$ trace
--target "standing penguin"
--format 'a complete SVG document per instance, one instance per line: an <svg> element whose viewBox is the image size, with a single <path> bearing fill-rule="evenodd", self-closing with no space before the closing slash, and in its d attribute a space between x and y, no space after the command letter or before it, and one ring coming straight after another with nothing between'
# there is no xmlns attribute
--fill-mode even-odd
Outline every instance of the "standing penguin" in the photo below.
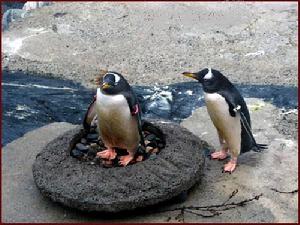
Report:
<svg viewBox="0 0 300 225"><path fill-rule="evenodd" d="M112 160L117 156L116 152L114 148L119 148L126 149L129 155L121 156L120 159L119 164L125 166L133 160L140 142L144 146L144 140L141 127L141 119L140 108L135 94L126 80L121 74L114 72L107 72L103 77L103 81L97 91L97 93L86 114L84 120L83 124L86 130L94 117L97 116L99 132L104 144L107 149L98 153L97 155L104 159Z"/></svg>
<svg viewBox="0 0 300 225"><path fill-rule="evenodd" d="M211 158L221 160L227 158L229 152L231 156L230 161L224 165L223 172L227 172L231 173L235 170L237 163L237 159L240 154L251 150L260 151L266 148L267 146L263 144L257 144L252 134L250 116L247 106L243 98L239 92L229 80L222 74L216 70L208 68L209 69L204 69L196 73L184 72L183 75L197 80L202 84L204 92L204 96L208 112L213 123L217 130L221 147L221 150L211 154Z"/></svg>

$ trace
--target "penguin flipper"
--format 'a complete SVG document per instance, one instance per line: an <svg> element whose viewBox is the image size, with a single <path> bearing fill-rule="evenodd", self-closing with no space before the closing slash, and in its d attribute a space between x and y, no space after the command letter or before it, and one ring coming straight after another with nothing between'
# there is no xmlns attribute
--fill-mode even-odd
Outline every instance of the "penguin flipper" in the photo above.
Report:
<svg viewBox="0 0 300 225"><path fill-rule="evenodd" d="M142 132L142 128L141 113L140 107L138 103L135 105L134 106L131 112L133 116L135 116L137 120L138 124L138 128L141 141L142 146L146 147L145 144L144 137Z"/></svg>
<svg viewBox="0 0 300 225"><path fill-rule="evenodd" d="M267 145L265 144L257 144L253 135L250 122L250 118L246 103L245 102L242 97L237 90L238 89L233 88L231 91L235 94L229 94L229 92L225 92L225 91L219 93L225 98L225 99L229 107L229 112L232 117L235 117L238 112L240 116L241 123L246 133L252 142L253 143L252 150L258 152L263 151L261 150L267 149Z"/></svg>
<svg viewBox="0 0 300 225"><path fill-rule="evenodd" d="M96 96L94 96L93 100L90 104L84 118L83 122L83 126L86 131L89 131L90 127L92 121L96 115L96 111L95 107L96 103Z"/></svg>
<svg viewBox="0 0 300 225"><path fill-rule="evenodd" d="M141 145L145 148L146 147L145 144L144 138L142 130L141 113L140 105L139 104L136 96L132 89L130 92L127 92L123 93L123 94L126 99L131 112L132 116L136 117L138 125L138 129L140 137L140 141ZM146 153L144 148L143 153L143 154Z"/></svg>

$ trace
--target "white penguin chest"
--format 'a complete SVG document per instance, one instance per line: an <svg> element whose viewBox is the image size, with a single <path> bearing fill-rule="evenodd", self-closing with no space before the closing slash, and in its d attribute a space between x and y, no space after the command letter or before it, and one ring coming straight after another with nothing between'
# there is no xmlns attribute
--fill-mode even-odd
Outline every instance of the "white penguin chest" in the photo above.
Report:
<svg viewBox="0 0 300 225"><path fill-rule="evenodd" d="M97 111L100 115L101 113L101 117L103 120L108 119L112 117L117 117L120 119L129 119L131 116L128 104L126 98L122 95L121 94L117 95L106 95L101 92L99 88L97 91L97 97L96 99Z"/></svg>
<svg viewBox="0 0 300 225"><path fill-rule="evenodd" d="M224 97L217 93L204 93L205 103L206 101L207 110L215 126L219 129L223 130L225 126L228 127L234 127L236 123L239 123L239 116L233 117L229 114L229 106L226 101Z"/></svg>
<svg viewBox="0 0 300 225"><path fill-rule="evenodd" d="M224 97L217 93L204 93L204 96L207 107L210 114L212 113L219 114L227 114L229 113L228 108L229 110L229 107Z"/></svg>

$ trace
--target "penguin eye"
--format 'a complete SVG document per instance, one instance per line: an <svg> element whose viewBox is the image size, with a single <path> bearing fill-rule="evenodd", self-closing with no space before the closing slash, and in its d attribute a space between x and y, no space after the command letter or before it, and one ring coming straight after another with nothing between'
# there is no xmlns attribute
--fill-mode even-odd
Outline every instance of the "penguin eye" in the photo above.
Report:
<svg viewBox="0 0 300 225"><path fill-rule="evenodd" d="M108 73L103 77L103 81L109 83L109 84L114 86L118 85L119 82L121 78L120 77L118 74L111 72L109 73Z"/></svg>

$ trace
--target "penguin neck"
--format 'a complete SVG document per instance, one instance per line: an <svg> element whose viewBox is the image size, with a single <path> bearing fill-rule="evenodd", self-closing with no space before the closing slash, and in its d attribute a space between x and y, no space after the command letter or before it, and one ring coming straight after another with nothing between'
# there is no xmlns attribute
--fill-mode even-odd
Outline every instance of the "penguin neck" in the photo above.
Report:
<svg viewBox="0 0 300 225"><path fill-rule="evenodd" d="M117 94L110 94L104 93L99 87L97 90L97 99L100 103L105 104L114 104L116 102L123 101L124 97L123 95L119 93Z"/></svg>
<svg viewBox="0 0 300 225"><path fill-rule="evenodd" d="M214 85L215 86L211 86L203 85L203 91L206 93L215 93L219 91L219 88Z"/></svg>

